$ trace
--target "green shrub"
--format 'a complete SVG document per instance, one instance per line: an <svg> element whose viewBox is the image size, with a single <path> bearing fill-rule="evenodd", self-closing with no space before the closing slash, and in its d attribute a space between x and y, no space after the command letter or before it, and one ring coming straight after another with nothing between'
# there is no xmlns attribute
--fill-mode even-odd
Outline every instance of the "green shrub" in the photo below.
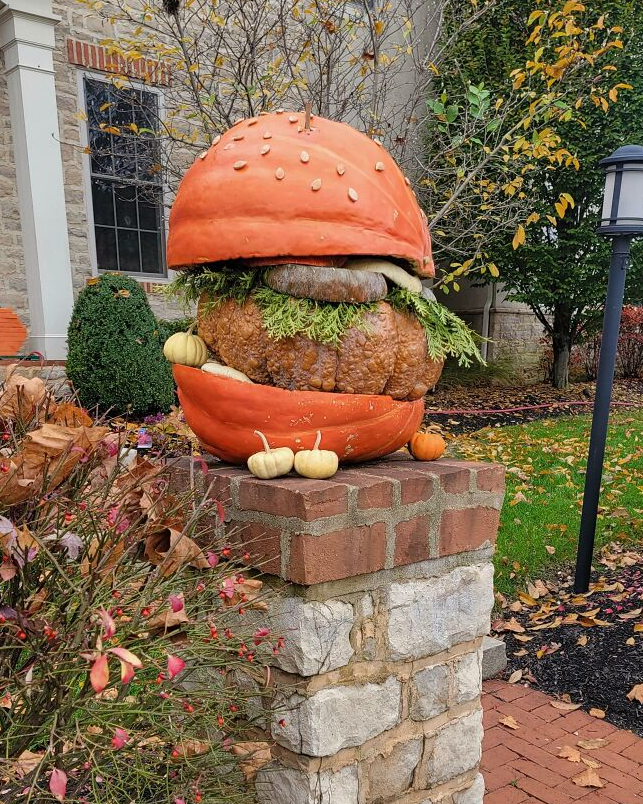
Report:
<svg viewBox="0 0 643 804"><path fill-rule="evenodd" d="M159 331L160 344L163 345L170 336L179 332L186 332L194 322L194 318L185 318L171 319L157 319L157 324Z"/></svg>
<svg viewBox="0 0 643 804"><path fill-rule="evenodd" d="M75 305L68 333L67 374L85 407L139 415L168 411L174 401L174 388L170 365L163 356L159 329L144 292L135 280L119 274L104 274L81 291Z"/></svg>

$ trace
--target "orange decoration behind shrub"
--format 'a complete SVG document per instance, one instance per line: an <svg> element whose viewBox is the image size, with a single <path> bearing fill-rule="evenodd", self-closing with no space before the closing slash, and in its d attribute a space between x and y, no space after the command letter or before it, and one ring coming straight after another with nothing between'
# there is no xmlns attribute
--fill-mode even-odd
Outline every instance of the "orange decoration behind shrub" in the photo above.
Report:
<svg viewBox="0 0 643 804"><path fill-rule="evenodd" d="M415 459L421 461L431 461L439 459L444 453L446 446L446 442L440 435L432 433L418 433L413 434L409 442L409 450Z"/></svg>
<svg viewBox="0 0 643 804"><path fill-rule="evenodd" d="M426 219L409 185L393 158L376 142L348 125L313 116L310 130L305 129L304 114L282 112L242 120L214 141L210 149L199 156L183 178L171 212L167 253L169 268L188 268L193 265L239 259L261 259L275 265L282 256L290 262L311 262L305 258L368 255L407 261L420 276L434 276L430 239Z"/></svg>
<svg viewBox="0 0 643 804"><path fill-rule="evenodd" d="M16 356L23 345L27 337L27 332L24 326L18 317L11 309L5 308L0 308L0 355L11 356Z"/></svg>
<svg viewBox="0 0 643 804"><path fill-rule="evenodd" d="M271 447L290 447L295 453L313 448L318 430L322 430L324 447L338 454L341 463L366 461L394 452L406 443L421 423L424 412L424 399L403 403L386 396L341 394L285 390L265 385L251 385L181 365L174 365L173 369L179 396L186 420L207 451L230 463L245 463L250 455L257 452L257 438L254 432L259 429L265 434Z"/></svg>

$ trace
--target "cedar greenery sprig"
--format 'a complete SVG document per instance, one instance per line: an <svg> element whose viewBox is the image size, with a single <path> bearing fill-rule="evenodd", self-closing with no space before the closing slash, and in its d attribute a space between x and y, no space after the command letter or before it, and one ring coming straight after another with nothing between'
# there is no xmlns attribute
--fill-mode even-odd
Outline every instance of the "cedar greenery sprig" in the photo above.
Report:
<svg viewBox="0 0 643 804"><path fill-rule="evenodd" d="M307 298L296 298L273 290L264 285L253 289L252 297L261 310L263 321L269 336L275 340L279 340L301 334L316 342L337 345L347 330L353 327L368 331L368 324L364 320L366 313L375 309L374 304L340 302L336 303L315 301Z"/></svg>
<svg viewBox="0 0 643 804"><path fill-rule="evenodd" d="M399 287L391 290L386 299L391 306L398 311L414 314L426 332L429 354L433 360L443 360L449 357L456 358L460 366L470 366L474 361L483 362L476 340L480 340L479 336L472 330L454 313L444 306L423 296Z"/></svg>

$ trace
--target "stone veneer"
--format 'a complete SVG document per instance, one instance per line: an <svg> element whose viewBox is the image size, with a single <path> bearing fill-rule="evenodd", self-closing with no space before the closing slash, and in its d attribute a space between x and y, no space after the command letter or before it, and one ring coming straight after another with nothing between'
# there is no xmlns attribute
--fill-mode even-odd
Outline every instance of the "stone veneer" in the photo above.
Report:
<svg viewBox="0 0 643 804"><path fill-rule="evenodd" d="M272 680L274 695L264 723L267 738L273 741L273 762L260 771L255 786L261 804L482 804L485 784L478 770L482 741L481 684L482 638L489 630L493 596L491 557L503 498L504 474L502 467L445 460L421 464L400 453L385 460L342 470L328 482L289 477L262 482L243 470L208 461L207 481L214 496L224 504L231 542L251 553L252 560L273 576L278 595L270 610L275 630L286 635L286 649L275 658ZM184 459L175 470L179 484L204 481L199 463Z"/></svg>

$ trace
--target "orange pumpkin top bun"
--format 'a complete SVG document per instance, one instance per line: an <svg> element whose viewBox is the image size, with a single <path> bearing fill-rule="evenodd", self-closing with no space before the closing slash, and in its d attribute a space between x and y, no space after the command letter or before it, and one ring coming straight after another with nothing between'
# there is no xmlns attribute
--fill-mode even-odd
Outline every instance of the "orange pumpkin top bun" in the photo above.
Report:
<svg viewBox="0 0 643 804"><path fill-rule="evenodd" d="M420 277L434 276L430 238L426 220L407 181L392 157L375 141L345 124L314 116L309 131L304 126L305 113L278 112L240 121L224 134L216 138L210 149L199 156L183 178L171 211L167 249L168 267L178 269L200 264L241 259L305 261L304 258L364 255L391 258L406 262Z"/></svg>

